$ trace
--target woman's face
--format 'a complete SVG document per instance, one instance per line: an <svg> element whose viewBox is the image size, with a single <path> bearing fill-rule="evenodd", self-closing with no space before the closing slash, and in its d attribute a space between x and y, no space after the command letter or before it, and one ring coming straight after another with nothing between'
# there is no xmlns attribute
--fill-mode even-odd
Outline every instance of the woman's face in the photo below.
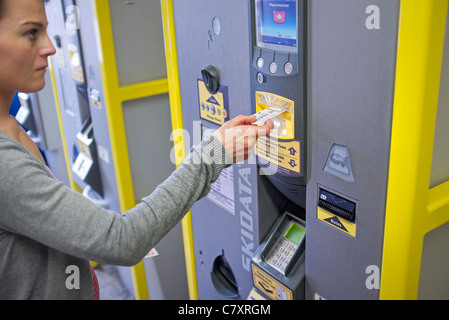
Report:
<svg viewBox="0 0 449 320"><path fill-rule="evenodd" d="M42 89L46 83L44 77L48 64L48 56L53 55L55 50L46 32L47 22L45 7L42 0L3 0L4 6L0 23L0 91L36 92Z"/></svg>

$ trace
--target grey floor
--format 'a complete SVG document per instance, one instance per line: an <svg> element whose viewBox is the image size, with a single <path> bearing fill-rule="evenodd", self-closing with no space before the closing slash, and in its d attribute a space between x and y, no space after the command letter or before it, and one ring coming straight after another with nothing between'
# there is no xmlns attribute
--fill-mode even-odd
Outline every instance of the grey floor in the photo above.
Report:
<svg viewBox="0 0 449 320"><path fill-rule="evenodd" d="M99 284L100 290L100 300L135 300L134 294L130 292L120 279L119 274L115 266L107 265L100 265L95 268L95 272L97 276Z"/></svg>

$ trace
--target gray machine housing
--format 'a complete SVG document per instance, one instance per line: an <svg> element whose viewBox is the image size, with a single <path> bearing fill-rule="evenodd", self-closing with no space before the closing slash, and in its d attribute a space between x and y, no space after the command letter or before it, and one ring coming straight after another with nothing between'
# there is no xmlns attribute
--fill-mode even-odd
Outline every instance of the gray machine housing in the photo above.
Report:
<svg viewBox="0 0 449 320"><path fill-rule="evenodd" d="M309 150L311 167L307 190L306 299L379 299L379 290L366 285L370 265L381 269L382 259L384 227L390 143L391 123L393 105L399 10L399 1L322 0L309 2L309 99ZM320 190L325 190L355 203L355 220L356 232L354 237L317 218ZM324 170L331 149L334 144L345 146L348 151L347 159L351 166L354 179L349 181ZM374 9L379 15L381 25L371 24L375 17Z"/></svg>
<svg viewBox="0 0 449 320"><path fill-rule="evenodd" d="M198 292L200 299L246 299L252 287L250 262L255 251L286 205L286 201L272 185L265 176L260 176L255 158L236 164L225 170L211 189L219 191L199 201L192 208L192 224ZM194 0L190 1L177 0L173 2L178 56L180 87L183 111L183 123L189 139L185 141L187 151L194 144L198 143L206 129L216 130L220 125L201 118L198 88L198 80L202 81L202 70L208 66L213 66L219 72L221 90L228 89L229 119L241 114L250 115L253 111L251 107L249 70L251 65L252 50L249 21L251 4L249 0ZM223 207L224 197L231 206ZM227 185L227 191L222 189Z"/></svg>

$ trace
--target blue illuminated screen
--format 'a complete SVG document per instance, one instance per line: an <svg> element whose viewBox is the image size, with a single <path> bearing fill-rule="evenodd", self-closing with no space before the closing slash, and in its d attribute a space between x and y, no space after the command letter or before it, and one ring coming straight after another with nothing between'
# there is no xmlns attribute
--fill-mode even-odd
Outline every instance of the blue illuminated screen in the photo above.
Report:
<svg viewBox="0 0 449 320"><path fill-rule="evenodd" d="M291 52L297 52L297 0L256 0L256 19L257 41L257 46L264 48L275 50Z"/></svg>

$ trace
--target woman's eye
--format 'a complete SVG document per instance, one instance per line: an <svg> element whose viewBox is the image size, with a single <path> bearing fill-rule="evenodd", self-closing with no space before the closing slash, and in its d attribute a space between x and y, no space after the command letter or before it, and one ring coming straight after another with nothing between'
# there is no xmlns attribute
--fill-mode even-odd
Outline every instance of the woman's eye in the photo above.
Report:
<svg viewBox="0 0 449 320"><path fill-rule="evenodd" d="M27 33L27 34L31 40L35 40L37 35L38 30L36 29L31 29L33 30L29 30Z"/></svg>

